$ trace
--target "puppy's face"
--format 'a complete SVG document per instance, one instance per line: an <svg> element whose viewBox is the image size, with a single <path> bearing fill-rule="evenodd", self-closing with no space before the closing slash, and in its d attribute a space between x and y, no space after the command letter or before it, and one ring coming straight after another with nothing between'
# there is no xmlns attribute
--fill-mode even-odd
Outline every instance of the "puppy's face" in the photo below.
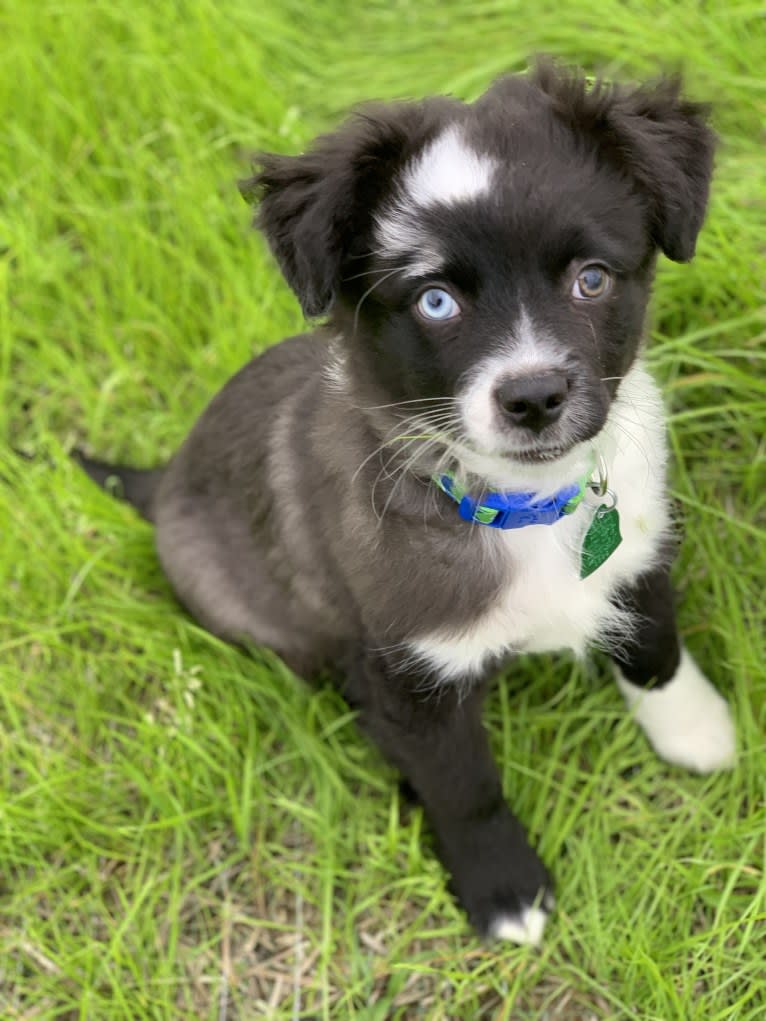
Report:
<svg viewBox="0 0 766 1021"><path fill-rule="evenodd" d="M550 461L601 431L612 399L637 352L657 249L676 259L690 259L705 210L712 159L712 136L704 122L704 111L680 99L676 81L637 91L587 87L583 81L541 64L532 77L503 79L473 105L441 100L379 109L320 141L312 153L294 160L270 156L257 182L264 190L261 223L308 313L330 309L358 364L383 388L390 401L440 409L440 421L457 441L477 452L525 461Z"/></svg>
<svg viewBox="0 0 766 1021"><path fill-rule="evenodd" d="M397 176L391 194L374 216L373 251L363 278L373 289L361 300L351 293L361 342L394 401L446 397L455 399L456 424L468 444L481 452L527 460L550 459L599 432L617 385L634 358L640 338L654 255L643 204L630 183L589 152L579 152L574 134L556 123L549 111L530 111L514 118L490 104L446 125Z"/></svg>

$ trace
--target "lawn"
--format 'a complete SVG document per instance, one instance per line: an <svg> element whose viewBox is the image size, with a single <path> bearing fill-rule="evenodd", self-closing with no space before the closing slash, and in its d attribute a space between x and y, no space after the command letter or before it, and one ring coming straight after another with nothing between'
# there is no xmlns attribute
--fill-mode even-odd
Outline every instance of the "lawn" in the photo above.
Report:
<svg viewBox="0 0 766 1021"><path fill-rule="evenodd" d="M564 5L547 0L376 0L355 6L334 0L133 0L132 4L91 0L9 1L0 8L0 124L0 579L0 1019L119 1021L154 1019L506 1019L510 1021L761 1021L766 1015L766 614L763 596L766 564L766 23L761 2L678 0ZM268 654L246 656L203 633L176 604L155 559L151 530L127 508L97 491L67 460L75 442L103 456L149 466L170 455L210 396L252 353L301 328L300 311L256 233L236 187L254 149L298 151L360 99L448 92L472 99L499 73L525 68L528 55L543 49L613 77L640 77L682 66L693 97L713 100L721 142L710 214L692 265L661 264L652 315L651 362L667 393L674 458L672 489L686 536L676 571L685 640L735 709L740 749L734 772L702 779L660 763L626 715L599 656L583 666L552 657L520 662L502 678L488 706L488 722L508 795L558 879L558 905L540 950L480 944L451 900L417 812L400 801L395 781L330 689L313 694Z"/></svg>

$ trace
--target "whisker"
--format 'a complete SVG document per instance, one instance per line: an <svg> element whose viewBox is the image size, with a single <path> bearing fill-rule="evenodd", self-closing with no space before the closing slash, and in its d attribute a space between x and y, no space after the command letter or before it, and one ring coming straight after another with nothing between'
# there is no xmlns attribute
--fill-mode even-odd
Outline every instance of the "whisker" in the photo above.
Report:
<svg viewBox="0 0 766 1021"><path fill-rule="evenodd" d="M384 267L369 270L343 278L343 282L349 282L367 276L376 275L380 275L388 272L391 267ZM406 270L408 266L402 266L394 267L394 271L399 272Z"/></svg>
<svg viewBox="0 0 766 1021"><path fill-rule="evenodd" d="M391 253L383 249L379 249L348 256L352 260L357 260L376 256L385 257L390 255Z"/></svg>
<svg viewBox="0 0 766 1021"><path fill-rule="evenodd" d="M370 287L362 296L356 306L354 314L353 329L354 335L358 327L358 320L359 312L364 301L374 290L392 276L397 273L402 272L401 268L397 267L387 272Z"/></svg>
<svg viewBox="0 0 766 1021"><path fill-rule="evenodd" d="M424 453L436 443L442 442L441 437L437 437L424 444L422 448L415 451L415 453L404 462L399 471L399 476L394 483L392 487L382 511L378 519L380 525L382 522L394 496L410 468L417 458L423 456Z"/></svg>
<svg viewBox="0 0 766 1021"><path fill-rule="evenodd" d="M651 459L644 445L626 426L624 422L620 420L620 414L613 416L612 421L614 425L639 451L646 462L647 468L651 468Z"/></svg>
<svg viewBox="0 0 766 1021"><path fill-rule="evenodd" d="M372 507L379 524L382 522L383 514L378 515L375 505L375 494L378 484L384 476L389 481L395 480L398 473L401 477L410 459L408 458L392 472L388 472L388 466L393 458L410 447L415 443L420 442L420 438L413 438L400 449L394 452L382 466L372 485L370 494ZM394 483L395 488L399 480ZM384 513L388 503L387 503L383 513Z"/></svg>
<svg viewBox="0 0 766 1021"><path fill-rule="evenodd" d="M377 455L381 453L393 444L401 441L416 442L420 437L410 435L411 430L397 436L389 436L366 457L362 461L352 476L350 482L353 484L362 470L369 461Z"/></svg>
<svg viewBox="0 0 766 1021"><path fill-rule="evenodd" d="M388 435L384 441L368 455L363 460L355 471L351 479L352 485L368 462L388 448L397 443L404 443L405 447L400 447L393 451L383 467L384 471L393 457L399 455L411 445L422 440L441 439L449 442L449 436L430 436L432 432L442 433L451 423L449 417L445 414L444 420L433 420L433 419L418 421L414 419L404 421L393 426L389 433L395 428L404 430L395 436ZM411 435L414 431L415 435Z"/></svg>
<svg viewBox="0 0 766 1021"><path fill-rule="evenodd" d="M431 402L452 403L458 403L459 399L455 397L426 397L421 398L405 400L373 406L360 406L359 410L379 410L398 407L406 405Z"/></svg>
<svg viewBox="0 0 766 1021"><path fill-rule="evenodd" d="M436 442L440 441L449 445L451 438L448 431L445 427L435 425L433 429L429 430L422 430L418 433L412 436L405 434L397 438L406 441L403 446L392 450L385 464L386 469L389 463L390 464L393 459L399 457L407 449L418 443L426 442L429 446Z"/></svg>
<svg viewBox="0 0 766 1021"><path fill-rule="evenodd" d="M366 466L376 457L380 459L379 468L370 488L370 505L378 523L382 523L405 478L409 477L431 491L430 475L452 461L457 460L456 453L459 448L456 440L466 443L462 418L456 409L458 399L441 397L406 400L376 407L397 409L406 413L399 416L382 438L382 442L363 459L352 475L351 482L355 482ZM384 480L391 485L380 511L375 500L379 487ZM428 492L424 501L424 514L426 520L430 500L441 515L434 487L433 492ZM425 468L430 478L423 477Z"/></svg>
<svg viewBox="0 0 766 1021"><path fill-rule="evenodd" d="M405 441L403 446L393 449L381 469L390 478L394 478L398 472L401 477L409 471L415 463L438 444L449 448L454 440L449 427L458 424L451 415L444 414L438 417L430 416L415 417L409 424L418 428L415 436L409 436L403 433L400 438ZM389 466L394 459L398 458L410 448L416 448L399 463L393 471L389 471Z"/></svg>

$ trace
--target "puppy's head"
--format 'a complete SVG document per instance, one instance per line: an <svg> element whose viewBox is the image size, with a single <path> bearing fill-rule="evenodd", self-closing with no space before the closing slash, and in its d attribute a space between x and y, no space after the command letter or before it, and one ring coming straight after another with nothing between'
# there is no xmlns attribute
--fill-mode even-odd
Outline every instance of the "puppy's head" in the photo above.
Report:
<svg viewBox="0 0 766 1021"><path fill-rule="evenodd" d="M690 260L704 216L712 168L713 136L706 124L706 108L682 99L676 77L639 88L594 83L542 60L530 76L501 78L474 105L446 99L368 108L299 157L264 156L260 172L246 187L260 198L259 224L308 316L330 313L354 358L393 402L444 401L454 438L478 452L523 461L543 461L558 457L600 431L620 382L637 354L657 251L676 261Z"/></svg>

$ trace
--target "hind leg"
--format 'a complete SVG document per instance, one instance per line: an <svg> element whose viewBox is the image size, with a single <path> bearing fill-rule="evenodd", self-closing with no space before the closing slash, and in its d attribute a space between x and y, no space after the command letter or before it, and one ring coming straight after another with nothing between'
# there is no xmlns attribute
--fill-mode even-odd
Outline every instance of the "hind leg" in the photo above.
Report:
<svg viewBox="0 0 766 1021"><path fill-rule="evenodd" d="M254 547L252 534L244 522L229 513L224 516L202 501L195 501L193 510L174 501L164 501L158 506L156 521L156 544L162 566L180 601L197 621L209 631L230 642L265 646L277 653L295 670L302 673L308 669L309 653L297 629L291 626L290 615L284 595L270 578L263 560Z"/></svg>

